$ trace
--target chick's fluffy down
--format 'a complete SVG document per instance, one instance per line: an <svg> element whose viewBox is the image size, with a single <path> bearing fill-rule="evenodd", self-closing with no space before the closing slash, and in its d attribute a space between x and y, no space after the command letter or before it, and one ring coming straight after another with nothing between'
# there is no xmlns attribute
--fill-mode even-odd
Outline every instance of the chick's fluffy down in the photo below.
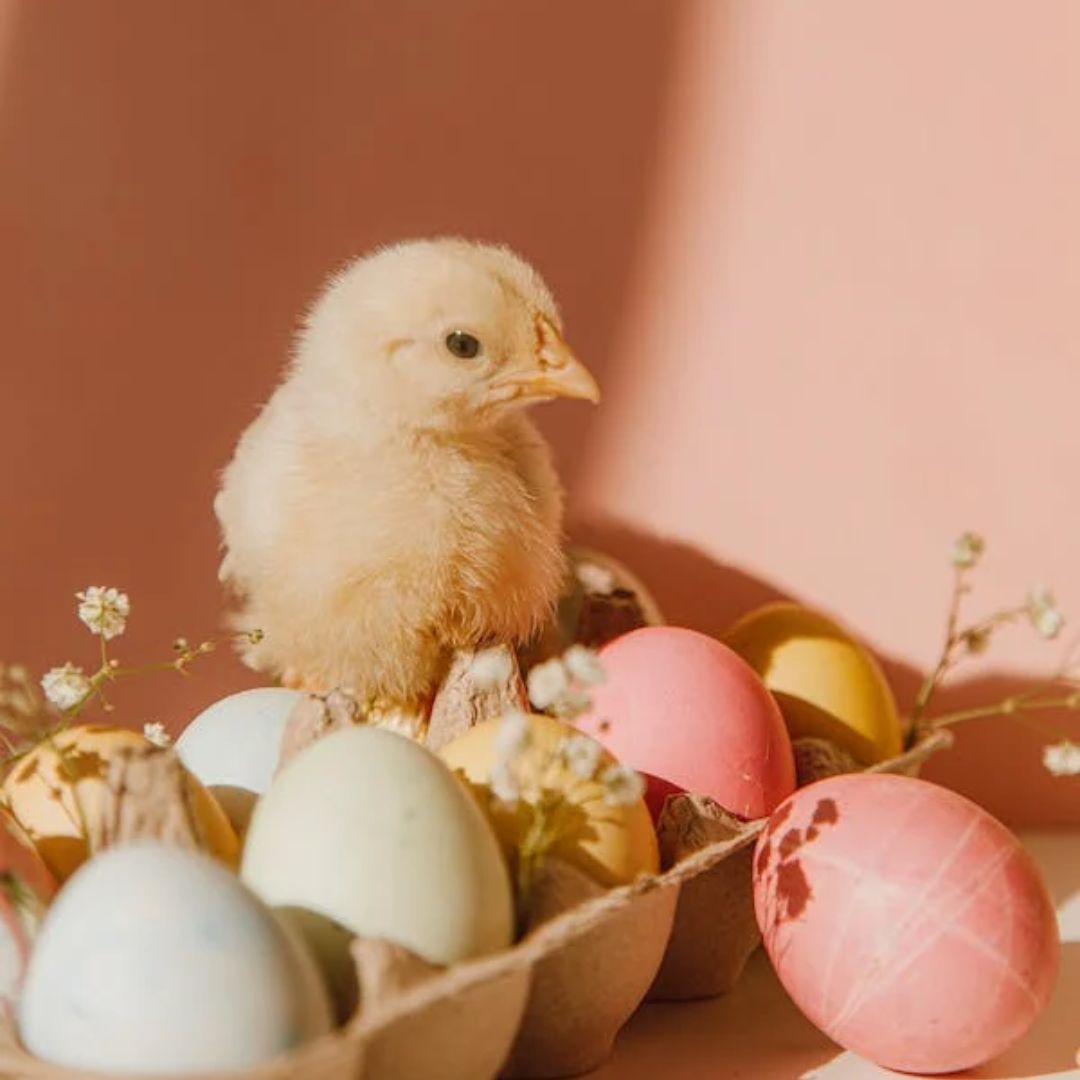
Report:
<svg viewBox="0 0 1080 1080"><path fill-rule="evenodd" d="M505 250L445 241L404 245L377 253L336 277L311 311L286 378L237 446L215 505L227 550L220 574L239 600L236 628L264 632L245 658L260 671L323 689L346 685L362 696L410 703L430 694L453 649L527 640L550 615L563 583L562 496L546 444L520 408L489 414L482 409L483 382L522 358L537 311L558 325L554 303L533 270ZM466 322L482 331L489 357L477 372L440 352L447 328Z"/></svg>

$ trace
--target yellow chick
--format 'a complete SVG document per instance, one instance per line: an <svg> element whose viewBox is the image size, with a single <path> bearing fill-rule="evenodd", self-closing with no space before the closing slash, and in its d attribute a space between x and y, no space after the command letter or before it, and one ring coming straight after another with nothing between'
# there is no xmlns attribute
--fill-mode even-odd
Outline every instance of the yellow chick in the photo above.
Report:
<svg viewBox="0 0 1080 1080"><path fill-rule="evenodd" d="M508 249L452 239L407 242L378 250L333 275L307 315L283 381L239 442L215 503L226 551L219 575L241 600L235 626L265 634L244 656L249 665L291 685L323 690L342 685L365 699L412 709L429 698L455 649L526 641L549 619L563 583L562 492L544 440L524 414L528 406L559 397L598 401L598 384L564 343L560 317L551 293L536 271Z"/></svg>

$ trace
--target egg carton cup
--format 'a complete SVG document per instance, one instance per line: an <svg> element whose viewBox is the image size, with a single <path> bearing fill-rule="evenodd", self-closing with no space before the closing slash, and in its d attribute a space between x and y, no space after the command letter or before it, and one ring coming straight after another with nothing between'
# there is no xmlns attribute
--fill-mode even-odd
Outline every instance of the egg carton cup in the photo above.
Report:
<svg viewBox="0 0 1080 1080"><path fill-rule="evenodd" d="M567 550L568 572L555 614L536 640L518 651L522 666L528 668L563 653L570 645L579 644L595 649L623 634L642 627L663 625L664 618L657 601L640 579L620 561L607 554L580 546L572 546Z"/></svg>
<svg viewBox="0 0 1080 1080"><path fill-rule="evenodd" d="M655 877L644 877L630 885L602 891L581 873L554 861L538 884L533 927L517 945L490 957L420 974L422 979L396 996L383 994L377 1006L362 1008L350 1026L366 1047L366 1080L408 1080L413 1077L436 1076L450 1080L484 1080L498 1075L511 1080L575 1076L599 1066L610 1055L616 1036L644 998L656 974L674 918L678 887ZM418 959L396 949L398 964L415 965ZM366 997L367 981L361 964L361 999Z"/></svg>
<svg viewBox="0 0 1080 1080"><path fill-rule="evenodd" d="M674 863L659 879L677 886L679 897L671 935L657 977L649 992L649 1000L674 1001L716 997L732 990L761 940L754 911L752 883L752 861L755 841L768 819L739 823L702 796L669 796L661 819L660 836L666 863ZM929 756L952 745L952 733L942 730L924 732L907 752L860 771L916 776ZM836 767L834 772L859 770L855 767ZM832 759L837 766L843 763L835 754Z"/></svg>
<svg viewBox="0 0 1080 1080"><path fill-rule="evenodd" d="M572 868L557 863L551 876L538 884L533 928L518 944L497 954L444 969L432 968L402 949L380 943L386 954L373 962L384 965L376 1004L370 1004L370 964L358 961L362 1007L345 1031L363 1045L364 1080L408 1080L429 1076L447 1080L489 1080L497 1075L512 1080L575 1076L599 1066L610 1055L617 1033L639 1006L656 974L674 918L678 887L655 877L643 877L632 884L604 891ZM386 992L386 980L398 984Z"/></svg>
<svg viewBox="0 0 1080 1080"><path fill-rule="evenodd" d="M658 970L672 928L678 896L678 883L649 875L627 885L603 891L584 875L556 863L548 871L570 871L551 875L555 880L537 888L537 921L541 924L527 935L520 946L532 954L532 984L525 1013L503 1075L512 1080L574 1076L598 1067L611 1053L616 1036L642 1002ZM572 905L546 923L543 907Z"/></svg>
<svg viewBox="0 0 1080 1080"><path fill-rule="evenodd" d="M432 967L407 950L386 942L357 941L354 946L363 1005L346 1027L345 1037L362 1047L362 1069L356 1075L364 1080L409 1080L420 1077L439 1077L448 1080L488 1080L496 1076L509 1054L524 1014L531 984L533 959L529 951L518 946L487 957L446 968Z"/></svg>

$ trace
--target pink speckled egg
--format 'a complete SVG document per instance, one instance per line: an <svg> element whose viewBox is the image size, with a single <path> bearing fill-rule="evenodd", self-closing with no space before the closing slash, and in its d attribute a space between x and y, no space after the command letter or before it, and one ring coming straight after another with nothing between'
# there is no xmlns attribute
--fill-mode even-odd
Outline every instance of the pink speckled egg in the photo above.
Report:
<svg viewBox="0 0 1080 1080"><path fill-rule="evenodd" d="M619 761L693 793L709 795L730 812L746 819L768 815L794 788L795 774L791 744L778 706L756 673L730 649L712 638L686 628L646 627L617 638L599 652L607 681L592 689L592 707L578 724L604 744Z"/></svg>
<svg viewBox="0 0 1080 1080"><path fill-rule="evenodd" d="M915 1073L943 1073L973 1067L999 1054L1026 1032L1050 996L1058 967L1058 940L1054 912L1036 867L1013 835L999 822L966 798L925 781L889 775L856 774L833 777L803 788L777 809L758 843L754 865L755 908L767 951L783 985L807 1018L837 1042L883 1067Z"/></svg>

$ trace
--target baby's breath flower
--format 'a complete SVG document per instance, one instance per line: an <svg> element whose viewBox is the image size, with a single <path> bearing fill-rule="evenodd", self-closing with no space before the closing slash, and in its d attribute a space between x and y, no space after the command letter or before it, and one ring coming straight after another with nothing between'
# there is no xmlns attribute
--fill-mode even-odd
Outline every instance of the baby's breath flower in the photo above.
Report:
<svg viewBox="0 0 1080 1080"><path fill-rule="evenodd" d="M90 681L81 668L69 662L62 666L51 669L41 678L41 685L46 697L56 708L65 711L78 705L86 698L91 688Z"/></svg>
<svg viewBox="0 0 1080 1080"><path fill-rule="evenodd" d="M985 549L985 543L982 537L975 533L969 531L962 534L954 543L951 555L951 560L954 566L961 569L969 569L976 565Z"/></svg>
<svg viewBox="0 0 1080 1080"><path fill-rule="evenodd" d="M112 587L93 586L75 595L80 602L78 608L78 617L91 631L108 641L122 634L126 627L126 620L130 613L130 603L127 595Z"/></svg>
<svg viewBox="0 0 1080 1080"><path fill-rule="evenodd" d="M144 723L143 732L146 739L155 746L164 749L172 745L172 738L166 731L163 724L159 722Z"/></svg>
<svg viewBox="0 0 1080 1080"><path fill-rule="evenodd" d="M561 760L571 773L584 780L590 780L594 777L602 755L602 749L599 743L585 735L578 734L565 737L558 746L558 752Z"/></svg>
<svg viewBox="0 0 1080 1080"><path fill-rule="evenodd" d="M569 688L569 675L561 659L554 658L538 665L529 672L527 682L529 699L536 709L543 711L555 705Z"/></svg>
<svg viewBox="0 0 1080 1080"><path fill-rule="evenodd" d="M531 744L528 716L519 710L511 710L503 715L495 739L496 760L492 770L490 788L497 801L511 806L516 804L521 795L520 776L522 761Z"/></svg>
<svg viewBox="0 0 1080 1080"><path fill-rule="evenodd" d="M581 689L571 686L566 689L547 710L549 714L566 720L573 720L590 709L592 702L590 696Z"/></svg>
<svg viewBox="0 0 1080 1080"><path fill-rule="evenodd" d="M510 762L498 762L492 771L490 783L490 790L498 802L511 807L518 803L521 793L516 770Z"/></svg>
<svg viewBox="0 0 1080 1080"><path fill-rule="evenodd" d="M631 805L645 794L645 782L639 773L623 764L611 764L600 774L600 781L605 789L605 800L612 805Z"/></svg>
<svg viewBox="0 0 1080 1080"><path fill-rule="evenodd" d="M510 655L506 649L498 648L490 648L481 651L476 654L470 666L470 672L476 684L482 688L495 688L505 683L511 676L513 667Z"/></svg>
<svg viewBox="0 0 1080 1080"><path fill-rule="evenodd" d="M563 655L563 663L567 671L572 678L582 683L592 685L600 684L606 681L606 674L595 651L580 644L573 644Z"/></svg>
<svg viewBox="0 0 1080 1080"><path fill-rule="evenodd" d="M497 761L510 761L520 756L528 749L530 741L528 716L519 710L511 710L502 717L495 740Z"/></svg>
<svg viewBox="0 0 1080 1080"><path fill-rule="evenodd" d="M1064 625L1065 619L1061 612L1057 609L1055 601L1051 592L1045 588L1038 587L1031 590L1028 601L1027 610L1028 616L1037 633L1044 638L1051 639L1057 637Z"/></svg>
<svg viewBox="0 0 1080 1080"><path fill-rule="evenodd" d="M1043 765L1054 776L1063 776L1080 775L1080 745L1067 740L1044 746L1043 751Z"/></svg>
<svg viewBox="0 0 1080 1080"><path fill-rule="evenodd" d="M575 564L575 575L587 594L593 595L608 596L614 591L616 583L614 574L608 569L591 562L586 561Z"/></svg>

